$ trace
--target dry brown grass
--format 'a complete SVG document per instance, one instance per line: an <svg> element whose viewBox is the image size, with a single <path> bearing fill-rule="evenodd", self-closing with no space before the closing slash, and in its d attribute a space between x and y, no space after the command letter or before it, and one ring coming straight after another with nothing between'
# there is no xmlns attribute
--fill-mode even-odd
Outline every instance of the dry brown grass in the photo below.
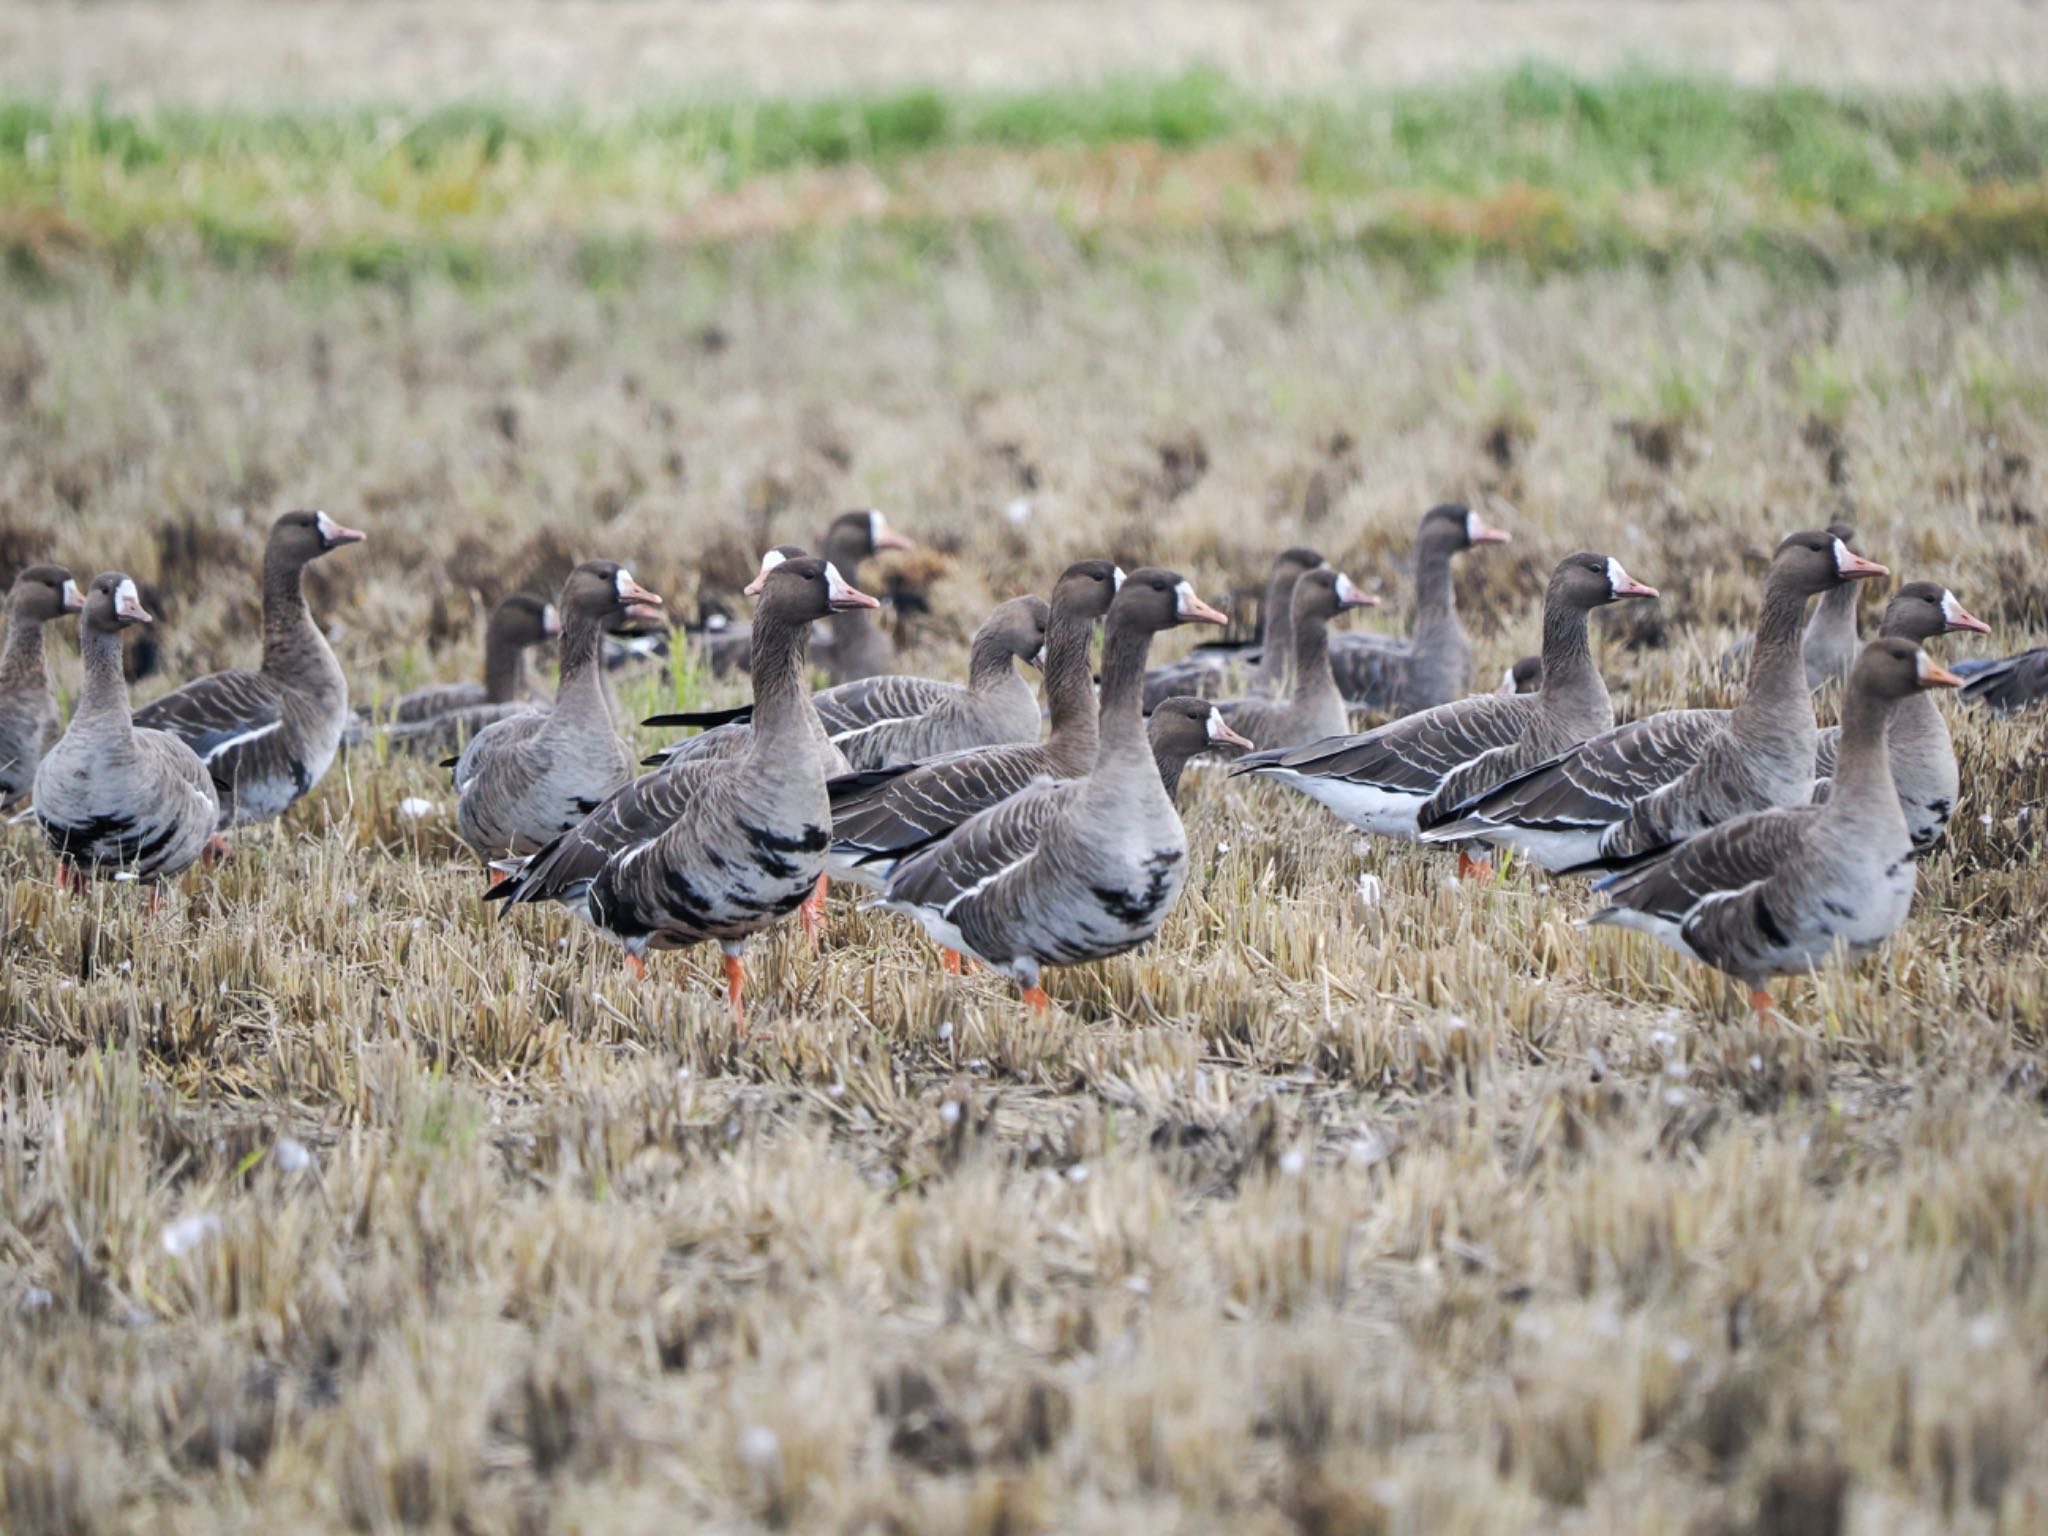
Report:
<svg viewBox="0 0 2048 1536"><path fill-rule="evenodd" d="M642 986L564 919L484 910L433 769L355 759L222 872L193 875L154 919L125 888L62 901L26 828L0 841L0 1521L10 1530L618 1530L1994 1532L2048 1525L2048 1165L2039 936L2045 721L1958 716L1967 803L1899 941L1869 966L1784 986L1785 1030L1757 1032L1711 978L1624 934L1576 929L1584 895L1522 875L1467 889L1435 857L1364 843L1311 806L1208 774L1192 784L1190 892L1150 951L1055 978L1056 1014L1033 1022L986 978L947 983L903 925L839 905L822 957L788 934L756 947L756 1033L734 1039L706 955L663 957ZM9 291L19 323L0 334L0 548L161 582L172 674L248 657L250 560L275 509L323 503L374 539L320 566L320 606L360 692L474 669L482 602L583 552L617 553L675 598L742 579L752 550L871 501L939 552L921 663L947 667L978 607L1084 553L1170 560L1216 591L1299 538L1386 582L1420 508L1445 494L1496 497L1517 542L1463 572L1489 668L1531 646L1540 574L1570 547L1607 548L1669 595L1603 650L1627 710L1720 696L1711 658L1747 618L1771 536L1846 513L1901 575L1943 578L2015 648L2048 632L2038 425L2048 381L2048 291L2032 276L1945 292L1891 277L1791 291L1739 271L1402 288L1367 266L1161 251L1096 262L1058 248L933 253L912 282L853 240L787 264L748 249L610 293L539 275L478 294L162 273L150 284Z"/></svg>

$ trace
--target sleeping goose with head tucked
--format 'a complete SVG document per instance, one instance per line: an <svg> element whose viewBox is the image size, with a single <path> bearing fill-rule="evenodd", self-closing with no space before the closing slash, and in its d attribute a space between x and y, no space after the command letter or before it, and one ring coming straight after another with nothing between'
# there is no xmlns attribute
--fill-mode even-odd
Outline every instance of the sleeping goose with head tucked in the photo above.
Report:
<svg viewBox="0 0 2048 1536"><path fill-rule="evenodd" d="M381 706L363 706L358 710L359 726L350 737L350 745L373 738L394 750L421 754L457 750L484 727L548 700L547 692L527 668L527 652L560 634L559 614L553 603L530 593L515 593L498 602L487 621L484 642L484 675L482 680L426 685Z"/></svg>
<svg viewBox="0 0 2048 1536"><path fill-rule="evenodd" d="M134 711L136 726L165 731L187 742L206 765L219 794L223 827L276 818L316 785L332 763L351 719L345 676L306 603L302 582L306 566L332 551L366 538L319 511L294 511L277 518L268 537L262 570L263 651L257 670L227 670L199 678Z"/></svg>
<svg viewBox="0 0 2048 1536"><path fill-rule="evenodd" d="M1839 952L1862 953L1890 938L1908 914L1914 886L1913 845L1886 744L1887 727L1899 706L1929 688L1957 686L1961 679L1937 666L1908 639L1881 636L1863 649L1846 688L1835 790L1825 804L1773 808L1737 817L1599 883L1609 904L1589 921L1637 928L1685 956L1713 966L1744 983L1759 1014L1770 1013L1769 978L1808 971Z"/></svg>
<svg viewBox="0 0 2048 1536"><path fill-rule="evenodd" d="M480 730L453 766L458 800L458 823L463 837L486 861L531 854L584 817L595 804L632 777L632 757L617 733L599 656L606 624L638 612L661 610L661 598L641 587L622 564L596 559L579 565L565 581L558 604L563 619L560 680L553 705L530 708Z"/></svg>
<svg viewBox="0 0 2048 1536"><path fill-rule="evenodd" d="M1106 627L1099 711L1099 745L1092 768L1082 779L1039 782L971 819L943 839L895 867L881 904L914 917L943 947L975 957L1013 977L1034 1009L1047 1006L1039 981L1042 966L1075 964L1125 953L1154 937L1177 901L1186 877L1186 839L1152 756L1141 711L1145 659L1153 635L1183 622L1225 623L1225 616L1199 599L1189 583L1172 571L1150 568L1131 573L1111 602Z"/></svg>
<svg viewBox="0 0 2048 1536"><path fill-rule="evenodd" d="M729 999L737 1019L740 1014L745 939L800 908L822 875L831 819L822 764L823 730L803 685L809 625L831 613L876 603L847 584L833 565L810 556L785 560L767 575L751 630L754 712L744 752L668 763L619 789L489 893L511 905L558 902L622 946L637 973L647 952L716 941L724 950Z"/></svg>
<svg viewBox="0 0 2048 1536"><path fill-rule="evenodd" d="M64 735L43 758L34 778L34 813L61 871L151 882L176 876L197 861L214 833L221 812L215 784L198 755L176 735L135 725L123 673L121 631L151 621L133 581L119 572L97 576L86 595L80 622L85 681L78 707Z"/></svg>
<svg viewBox="0 0 2048 1536"><path fill-rule="evenodd" d="M1734 710L1698 709L1661 713L1609 730L1458 805L1455 813L1423 832L1424 842L1480 842L1510 847L1550 871L1636 859L1740 814L1810 800L1818 734L1801 654L1801 629L1808 599L1843 584L1889 574L1825 530L1792 533L1777 547L1766 582L1745 696Z"/></svg>
<svg viewBox="0 0 2048 1536"><path fill-rule="evenodd" d="M81 610L85 601L69 571L57 565L33 565L22 570L11 585L4 608L4 649L0 649L0 814L5 812L30 792L37 764L61 734L61 720L46 661L43 626L52 620Z"/></svg>

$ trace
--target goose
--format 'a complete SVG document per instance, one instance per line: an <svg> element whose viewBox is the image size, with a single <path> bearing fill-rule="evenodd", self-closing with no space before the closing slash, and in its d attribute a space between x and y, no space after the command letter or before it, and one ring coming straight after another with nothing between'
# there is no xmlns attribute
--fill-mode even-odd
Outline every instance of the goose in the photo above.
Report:
<svg viewBox="0 0 2048 1536"><path fill-rule="evenodd" d="M1853 552L1844 541L1822 530L1789 535L1775 551L1760 610L1745 697L1734 710L1696 709L1665 712L1609 730L1459 806L1455 814L1422 833L1427 842L1481 841L1513 848L1546 870L1559 871L1599 861L1637 858L1735 816L1774 806L1801 804L1811 798L1817 732L1799 648L1806 599L1840 584L1887 575L1887 568Z"/></svg>
<svg viewBox="0 0 2048 1536"><path fill-rule="evenodd" d="M1148 670L1143 701L1148 712L1155 712L1167 698L1177 695L1215 697L1227 686L1234 666L1247 665L1252 669L1246 687L1251 696L1271 696L1282 690L1293 653L1292 601L1295 584L1301 575L1324 564L1323 556L1310 548L1296 546L1282 551L1273 561L1260 610L1261 633L1254 642L1218 640L1201 645L1181 659Z"/></svg>
<svg viewBox="0 0 2048 1536"><path fill-rule="evenodd" d="M118 571L94 578L81 610L84 686L69 728L41 760L33 781L34 813L50 850L59 860L59 885L68 884L72 875L106 875L150 884L179 875L201 857L222 814L215 783L200 756L177 735L134 725L124 676L120 634L125 627L152 622L133 580Z"/></svg>
<svg viewBox="0 0 2048 1536"><path fill-rule="evenodd" d="M833 685L889 672L894 662L894 644L868 611L858 608L838 611L831 616L825 633L813 639L811 649ZM819 545L820 555L837 568L857 578L860 565L879 552L916 549L916 542L890 528L881 511L866 509L840 513L829 525ZM716 675L748 668L751 637L746 625L727 623L698 637ZM758 594L767 570L782 560L808 554L801 545L784 544L769 551L761 570L742 592L749 597Z"/></svg>
<svg viewBox="0 0 2048 1536"><path fill-rule="evenodd" d="M1362 735L1335 736L1295 750L1267 751L1240 760L1233 772L1260 774L1317 800L1350 824L1375 834L1413 839L1432 816L1612 726L1612 706L1587 639L1589 611L1622 600L1658 597L1657 589L1635 580L1613 557L1580 551L1556 565L1546 591L1543 621L1542 687L1534 694L1482 694L1405 716ZM1468 858L1460 873L1474 872Z"/></svg>
<svg viewBox="0 0 2048 1536"><path fill-rule="evenodd" d="M85 601L69 571L58 565L40 564L24 568L11 583L5 604L4 649L0 649L0 814L10 810L31 790L37 764L61 734L61 718L45 658L43 624L81 609Z"/></svg>
<svg viewBox="0 0 2048 1536"><path fill-rule="evenodd" d="M176 735L201 756L218 791L223 828L274 819L311 790L331 765L351 719L345 676L307 606L302 586L306 565L343 545L361 542L367 535L339 524L322 511L292 511L277 518L269 534L262 570L263 652L258 670L225 670L194 680L135 711L135 725Z"/></svg>
<svg viewBox="0 0 2048 1536"><path fill-rule="evenodd" d="M802 685L809 625L844 608L878 606L875 599L852 588L832 564L807 555L781 562L766 578L752 628L753 725L745 753L668 763L618 790L488 894L512 904L559 902L624 948L633 973L644 976L644 954L716 939L723 948L728 997L737 1023L742 1017L744 940L803 905L823 871L831 817L821 760L822 728Z"/></svg>
<svg viewBox="0 0 2048 1536"><path fill-rule="evenodd" d="M1542 660L1539 653L1520 657L1506 670L1494 691L1501 695L1533 694L1539 691L1542 683Z"/></svg>
<svg viewBox="0 0 2048 1536"><path fill-rule="evenodd" d="M2038 647L2003 659L1963 663L1952 669L1967 679L1962 691L1964 698L2002 715L2023 710L2048 699L2048 647Z"/></svg>
<svg viewBox="0 0 2048 1536"><path fill-rule="evenodd" d="M397 751L428 753L456 750L485 726L546 701L548 694L527 669L526 651L560 634L559 616L554 603L528 593L515 593L502 600L493 610L486 625L484 680L429 685L406 693L382 708L362 705L348 739L352 746L374 738Z"/></svg>
<svg viewBox="0 0 2048 1536"><path fill-rule="evenodd" d="M558 604L563 617L559 686L552 706L531 708L484 727L454 764L458 827L465 841L486 860L530 854L578 822L602 799L632 778L632 757L618 736L598 659L606 622L637 612L660 611L662 599L638 585L625 566L606 559L581 563L565 581Z"/></svg>
<svg viewBox="0 0 2048 1536"><path fill-rule="evenodd" d="M1953 745L1941 712L1929 695L1917 693L1896 704L1886 733L1890 762L1916 856L1930 851L1945 829L1961 786ZM1989 633L1989 626L1967 612L1949 590L1935 582L1919 581L1903 584L1884 607L1878 634L1919 643L1945 632ZM1816 804L1830 796L1842 729L1832 726L1820 732L1816 752Z"/></svg>
<svg viewBox="0 0 2048 1536"><path fill-rule="evenodd" d="M1299 576L1291 598L1292 687L1286 699L1252 698L1223 701L1219 706L1234 731L1263 749L1292 747L1346 732L1349 717L1331 671L1329 622L1347 609L1377 606L1378 599L1361 591L1346 574L1324 565Z"/></svg>
<svg viewBox="0 0 2048 1536"><path fill-rule="evenodd" d="M1859 651L1857 616L1861 587L1850 582L1823 593L1807 621L1799 647L1810 692L1818 692L1827 685L1844 683ZM1730 675L1746 669L1754 644L1754 636L1744 636L1722 654L1722 670ZM1856 537L1854 528L1844 522L1829 523L1824 531L1852 546Z"/></svg>
<svg viewBox="0 0 2048 1536"><path fill-rule="evenodd" d="M1012 663L1037 660L1045 645L1050 609L1044 600L1028 594L999 604L973 637L966 685L898 674L861 679L812 693L812 700L841 759L838 773L874 769L983 746L1035 741L1042 718L1033 690ZM730 710L657 715L642 722L650 727L707 726L712 728L645 760L650 766L675 756L722 750L715 739L720 732L733 732L751 715L748 706Z"/></svg>
<svg viewBox="0 0 2048 1536"><path fill-rule="evenodd" d="M1186 765L1194 757L1223 745L1249 750L1253 743L1236 732L1212 701L1188 694L1161 699L1147 717L1147 740L1168 798L1177 803L1179 783Z"/></svg>
<svg viewBox="0 0 2048 1536"><path fill-rule="evenodd" d="M1508 532L1488 526L1478 513L1456 503L1433 507L1420 521L1414 551L1416 605L1407 639L1356 632L1331 637L1331 661L1338 689L1347 701L1397 715L1430 708L1463 696L1470 689L1473 667L1470 643L1456 613L1451 573L1451 560L1467 549L1510 541Z"/></svg>
<svg viewBox="0 0 2048 1536"><path fill-rule="evenodd" d="M1935 664L1909 640L1893 635L1872 640L1853 667L1845 698L1836 789L1826 804L1777 807L1739 816L1598 884L1609 903L1587 921L1639 929L1679 953L1732 975L1749 989L1751 1004L1761 1016L1770 1014L1769 978L1808 971L1837 952L1863 953L1888 939L1906 918L1915 884L1912 839L1886 750L1887 724L1900 704L1924 689L1959 686L1961 679Z"/></svg>
<svg viewBox="0 0 2048 1536"><path fill-rule="evenodd" d="M897 866L878 905L913 916L942 947L973 957L1011 976L1034 1011L1049 1005L1039 983L1042 966L1075 964L1122 954L1152 939L1177 901L1187 873L1185 833L1148 746L1141 710L1144 668L1152 634L1185 622L1226 623L1225 615L1201 601L1187 581L1169 569L1149 568L1132 573L1117 591L1107 615L1099 712L1100 743L1093 766L1081 779L1038 782L964 823L948 836Z"/></svg>
<svg viewBox="0 0 2048 1536"><path fill-rule="evenodd" d="M833 840L828 865L836 877L881 890L897 862L1041 778L1075 778L1089 771L1098 750L1097 703L1088 659L1095 623L1106 614L1125 577L1112 562L1089 558L1066 567L1053 589L1043 677L1052 730L1043 742L971 750L908 766L834 778L829 786L833 815Z"/></svg>

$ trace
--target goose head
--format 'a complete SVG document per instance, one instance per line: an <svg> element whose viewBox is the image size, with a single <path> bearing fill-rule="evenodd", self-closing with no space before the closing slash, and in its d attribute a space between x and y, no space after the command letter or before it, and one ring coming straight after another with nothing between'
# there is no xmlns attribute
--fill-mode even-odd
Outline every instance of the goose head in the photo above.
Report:
<svg viewBox="0 0 2048 1536"><path fill-rule="evenodd" d="M82 609L85 599L68 569L54 564L37 564L23 569L16 577L9 592L6 607L11 616L30 622L42 623Z"/></svg>
<svg viewBox="0 0 2048 1536"><path fill-rule="evenodd" d="M852 587L832 562L813 556L804 555L783 559L765 575L756 612L756 622L772 621L794 625L805 624L835 612L879 607L877 599Z"/></svg>
<svg viewBox="0 0 2048 1536"><path fill-rule="evenodd" d="M792 544L782 544L774 547L764 553L755 576L743 589L743 595L758 596L762 591L767 578L772 571L786 560L807 556L808 552L803 546Z"/></svg>
<svg viewBox="0 0 2048 1536"><path fill-rule="evenodd" d="M1163 700L1151 713L1148 720L1148 737L1156 756L1186 759L1217 746L1234 746L1250 751L1254 743L1230 727L1222 713L1212 702L1190 695L1179 695Z"/></svg>
<svg viewBox="0 0 2048 1536"><path fill-rule="evenodd" d="M1078 616L1092 621L1104 616L1125 580L1125 573L1110 560L1088 559L1069 564L1054 586L1051 605L1054 613Z"/></svg>
<svg viewBox="0 0 2048 1536"><path fill-rule="evenodd" d="M1550 592L1573 607L1585 611L1632 598L1655 598L1660 595L1657 589L1632 578L1615 557L1591 552L1579 552L1567 557L1555 567L1550 584Z"/></svg>
<svg viewBox="0 0 2048 1536"><path fill-rule="evenodd" d="M826 557L848 571L855 570L862 561L883 551L916 549L915 541L891 528L882 512L871 508L840 513L828 527L820 546Z"/></svg>
<svg viewBox="0 0 2048 1536"><path fill-rule="evenodd" d="M91 633L113 633L135 625L153 623L153 617L143 605L137 586L133 579L121 572L107 572L95 578L87 592L81 615L82 628Z"/></svg>
<svg viewBox="0 0 2048 1536"><path fill-rule="evenodd" d="M1189 582L1176 572L1160 568L1142 568L1127 575L1111 602L1110 617L1148 632L1157 632L1190 622L1226 625L1226 616L1200 599Z"/></svg>
<svg viewBox="0 0 2048 1536"><path fill-rule="evenodd" d="M1960 687L1964 680L1943 668L1911 641L1898 636L1881 636L1865 645L1851 672L1848 687L1852 695L1859 691L1886 701L1901 699L1923 690Z"/></svg>
<svg viewBox="0 0 2048 1536"><path fill-rule="evenodd" d="M1851 549L1847 540L1831 529L1799 531L1785 537L1774 552L1770 581L1784 580L1807 595L1828 591L1846 582L1889 575L1888 568L1862 556Z"/></svg>
<svg viewBox="0 0 2048 1536"><path fill-rule="evenodd" d="M284 513L273 524L268 543L268 558L301 567L343 545L364 541L366 533L342 525L323 511L299 510Z"/></svg>
<svg viewBox="0 0 2048 1536"><path fill-rule="evenodd" d="M976 634L975 645L977 650L985 640L999 646L1005 656L1037 664L1041 660L1050 618L1050 607L1045 600L1033 595L1025 595L1007 600L995 608Z"/></svg>
<svg viewBox="0 0 2048 1536"><path fill-rule="evenodd" d="M1306 619L1327 621L1346 609L1378 606L1380 599L1359 589L1346 574L1326 565L1319 565L1300 576L1295 586L1293 600L1293 613L1297 623Z"/></svg>
<svg viewBox="0 0 2048 1536"><path fill-rule="evenodd" d="M1969 613L1946 587L1930 581L1913 581L1902 585L1886 604L1880 623L1880 634L1919 642L1943 633L1957 631L1989 633L1989 626Z"/></svg>
<svg viewBox="0 0 2048 1536"><path fill-rule="evenodd" d="M1436 506L1424 515L1418 530L1418 546L1431 551L1450 554L1482 545L1510 542L1510 533L1486 523L1479 513L1461 503L1447 503Z"/></svg>
<svg viewBox="0 0 2048 1536"><path fill-rule="evenodd" d="M560 621L556 605L532 594L516 593L502 600L493 611L487 629L487 637L490 641L524 648L536 645L560 633Z"/></svg>
<svg viewBox="0 0 2048 1536"><path fill-rule="evenodd" d="M560 611L565 614L591 619L607 627L624 620L665 622L666 611L661 597L638 584L624 565L610 560L590 560L578 566L565 581L560 598Z"/></svg>

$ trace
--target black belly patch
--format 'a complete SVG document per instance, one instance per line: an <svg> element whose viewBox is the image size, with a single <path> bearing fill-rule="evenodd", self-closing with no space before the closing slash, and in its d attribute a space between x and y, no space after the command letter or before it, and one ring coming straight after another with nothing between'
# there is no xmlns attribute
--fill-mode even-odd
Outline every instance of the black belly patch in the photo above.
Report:
<svg viewBox="0 0 2048 1536"><path fill-rule="evenodd" d="M1759 896L1754 908L1759 928L1767 941L1779 949L1788 949L1792 944L1777 921L1766 900Z"/></svg>
<svg viewBox="0 0 2048 1536"><path fill-rule="evenodd" d="M1184 855L1177 850L1158 853L1147 859L1145 883L1136 890L1105 886L1090 887L1090 892L1108 915L1128 925L1137 926L1149 923L1165 901L1175 868Z"/></svg>
<svg viewBox="0 0 2048 1536"><path fill-rule="evenodd" d="M741 822L740 829L747 837L754 851L754 863L764 872L776 878L790 878L799 872L800 864L789 855L798 854L814 856L822 853L829 843L829 830L811 825L795 838L785 836L769 828Z"/></svg>
<svg viewBox="0 0 2048 1536"><path fill-rule="evenodd" d="M311 773L303 762L295 758L289 764L291 778L294 786L293 799L301 798L311 790L313 781Z"/></svg>

